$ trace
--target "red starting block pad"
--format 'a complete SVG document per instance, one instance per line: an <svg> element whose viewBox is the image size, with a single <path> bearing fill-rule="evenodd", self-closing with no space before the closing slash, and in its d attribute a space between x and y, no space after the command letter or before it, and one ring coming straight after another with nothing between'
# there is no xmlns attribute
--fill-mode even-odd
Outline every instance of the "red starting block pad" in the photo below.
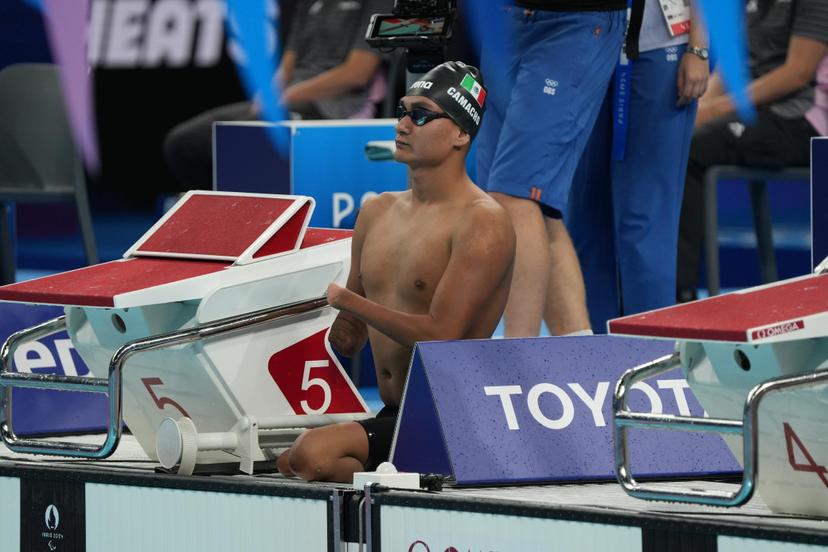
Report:
<svg viewBox="0 0 828 552"><path fill-rule="evenodd" d="M247 266L288 253L350 238L351 230L315 229L307 227L313 205L311 197L241 195L225 193L190 192L126 252L123 259L15 284L0 287L0 301L92 307L125 308L174 301L185 301L200 298L217 287L222 272L233 266Z"/></svg>
<svg viewBox="0 0 828 552"><path fill-rule="evenodd" d="M180 282L219 271L227 267L230 263L144 258L123 259L6 286L0 287L0 300L29 303L100 307L116 307L116 299L137 291ZM187 300L188 286L181 286L182 300ZM189 286L190 293L196 290Z"/></svg>
<svg viewBox="0 0 828 552"><path fill-rule="evenodd" d="M231 193L213 194L191 192L185 200L179 202L125 253L125 257L141 256L187 258L228 261L241 265L266 257L295 250L299 248L309 220L308 214L314 204L311 198L292 196L269 196Z"/></svg>
<svg viewBox="0 0 828 552"><path fill-rule="evenodd" d="M684 304L612 320L608 323L609 333L618 335L643 336L680 340L715 341L742 343L766 343L828 336L828 275L808 275L800 278L754 288Z"/></svg>

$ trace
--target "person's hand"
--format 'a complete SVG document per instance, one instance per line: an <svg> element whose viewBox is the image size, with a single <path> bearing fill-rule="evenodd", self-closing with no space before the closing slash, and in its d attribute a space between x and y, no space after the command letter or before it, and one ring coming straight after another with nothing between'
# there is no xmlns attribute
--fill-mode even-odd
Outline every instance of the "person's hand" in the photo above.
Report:
<svg viewBox="0 0 828 552"><path fill-rule="evenodd" d="M678 71L677 84L677 88L678 96L677 105L684 106L701 97L706 91L710 74L709 67L709 62L700 58L694 54L686 52L681 59Z"/></svg>
<svg viewBox="0 0 828 552"><path fill-rule="evenodd" d="M711 103L700 103L697 112L694 126L697 128L709 122L717 117L714 109Z"/></svg>
<svg viewBox="0 0 828 552"><path fill-rule="evenodd" d="M280 66L278 70L274 73L271 84L275 88L273 89L284 90L289 86L289 80L286 74L283 66Z"/></svg>
<svg viewBox="0 0 828 552"><path fill-rule="evenodd" d="M733 103L729 96L723 95L706 101L704 100L700 101L699 104L695 122L695 127L697 128L713 120L728 116L733 113L735 108Z"/></svg>
<svg viewBox="0 0 828 552"><path fill-rule="evenodd" d="M287 106L297 102L297 92L296 85L292 85L283 89L280 98L280 102L282 106Z"/></svg>

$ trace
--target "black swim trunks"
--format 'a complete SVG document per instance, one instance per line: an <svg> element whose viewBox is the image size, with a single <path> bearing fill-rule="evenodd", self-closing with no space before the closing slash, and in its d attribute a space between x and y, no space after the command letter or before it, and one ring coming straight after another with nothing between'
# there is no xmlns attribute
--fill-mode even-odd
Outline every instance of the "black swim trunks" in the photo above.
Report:
<svg viewBox="0 0 828 552"><path fill-rule="evenodd" d="M375 471L378 465L388 460L399 408L394 407L384 406L374 418L358 421L367 434L369 446L369 454L365 466L366 471Z"/></svg>

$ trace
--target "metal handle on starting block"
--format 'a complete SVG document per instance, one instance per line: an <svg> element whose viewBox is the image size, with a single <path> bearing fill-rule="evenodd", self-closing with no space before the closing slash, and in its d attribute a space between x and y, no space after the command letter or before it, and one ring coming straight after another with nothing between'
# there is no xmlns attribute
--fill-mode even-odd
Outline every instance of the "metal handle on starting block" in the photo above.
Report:
<svg viewBox="0 0 828 552"><path fill-rule="evenodd" d="M627 407L628 390L636 383L669 371L680 366L679 352L626 371L616 386L613 400L614 416L614 438L617 479L627 493L635 497L644 499L681 502L727 507L740 506L750 499L755 489L758 464L758 409L762 399L770 393L790 388L828 383L828 370L822 370L803 375L771 379L754 387L748 394L745 403L742 420L691 417L687 416L646 414L629 411ZM633 477L629 464L627 428L658 429L712 432L723 434L741 434L743 447L743 475L741 485L733 492L672 487L668 490L657 486L638 483Z"/></svg>
<svg viewBox="0 0 828 552"><path fill-rule="evenodd" d="M696 503L723 506L734 506L742 504L750 498L753 492L753 455L746 445L744 450L745 456L743 481L740 489L733 493L711 490L707 491L687 488L673 488L666 490L656 486L638 483L634 478L630 468L627 433L629 428L640 428L697 431L738 434L744 430L742 421L659 414L644 414L630 411L627 407L628 390L636 383L672 370L680 366L680 356L677 352L646 364L630 369L624 374L616 385L613 402L614 414L614 436L616 467L616 477L626 492L634 497L646 499Z"/></svg>
<svg viewBox="0 0 828 552"><path fill-rule="evenodd" d="M44 442L48 443L47 449L54 454L59 454L92 458L100 458L101 447L85 444L62 441L47 441L32 439L21 439L16 436L12 420L12 388L26 388L107 393L109 381L102 378L41 374L28 374L11 372L14 352L21 343L40 339L66 329L65 315L24 330L15 333L7 339L0 351L0 387L4 387L2 414L0 420L0 437L10 450L35 454L44 452Z"/></svg>
<svg viewBox="0 0 828 552"><path fill-rule="evenodd" d="M226 318L191 328L148 337L126 343L113 354L110 362L108 378L102 378L40 374L25 374L12 372L13 352L21 343L43 338L66 328L65 315L16 333L9 337L0 350L0 387L4 388L2 413L0 419L0 437L8 448L15 452L100 459L109 457L115 450L121 437L123 423L122 412L122 372L125 363L132 355L200 340L317 310L329 306L325 296ZM108 394L109 400L109 420L106 440L100 446L44 439L21 439L15 435L12 418L12 390L17 387L67 391L88 391Z"/></svg>

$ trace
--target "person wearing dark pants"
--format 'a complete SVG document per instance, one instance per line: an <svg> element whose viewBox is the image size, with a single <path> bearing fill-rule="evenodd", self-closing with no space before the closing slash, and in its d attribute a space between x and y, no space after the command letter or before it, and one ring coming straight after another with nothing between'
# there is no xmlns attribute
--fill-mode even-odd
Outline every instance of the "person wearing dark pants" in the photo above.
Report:
<svg viewBox="0 0 828 552"><path fill-rule="evenodd" d="M771 168L781 168L791 166L807 166L809 162L809 141L819 134L805 118L787 119L775 116L767 107L760 107L757 111L757 123L749 127L732 116L702 126L694 133L687 173L679 239L678 282L677 302L682 302L695 299L704 233L703 217L704 207L704 179L707 168L718 165L730 165Z"/></svg>
<svg viewBox="0 0 828 552"><path fill-rule="evenodd" d="M828 51L828 4L822 0L749 0L746 7L750 72L753 79L748 88L748 95L757 108L757 119L752 125L742 121L735 115L735 104L731 96L726 93L718 76L714 76L707 92L700 102L687 172L679 233L677 288L677 301L695 300L701 248L704 237L703 184L707 168L717 165L741 165L753 167L774 168L809 164L809 139L819 134L819 121L828 105L817 101L817 69Z"/></svg>
<svg viewBox="0 0 828 552"><path fill-rule="evenodd" d="M668 306L674 303L676 285L675 264L664 260L675 258L684 181L698 98L705 92L709 76L707 34L692 4L675 16L657 0L645 0L638 46L639 55L632 59L623 56L577 171L570 194L567 224L583 271L590 322L595 333L604 333L608 319ZM666 22L677 20L686 23L676 30Z"/></svg>

